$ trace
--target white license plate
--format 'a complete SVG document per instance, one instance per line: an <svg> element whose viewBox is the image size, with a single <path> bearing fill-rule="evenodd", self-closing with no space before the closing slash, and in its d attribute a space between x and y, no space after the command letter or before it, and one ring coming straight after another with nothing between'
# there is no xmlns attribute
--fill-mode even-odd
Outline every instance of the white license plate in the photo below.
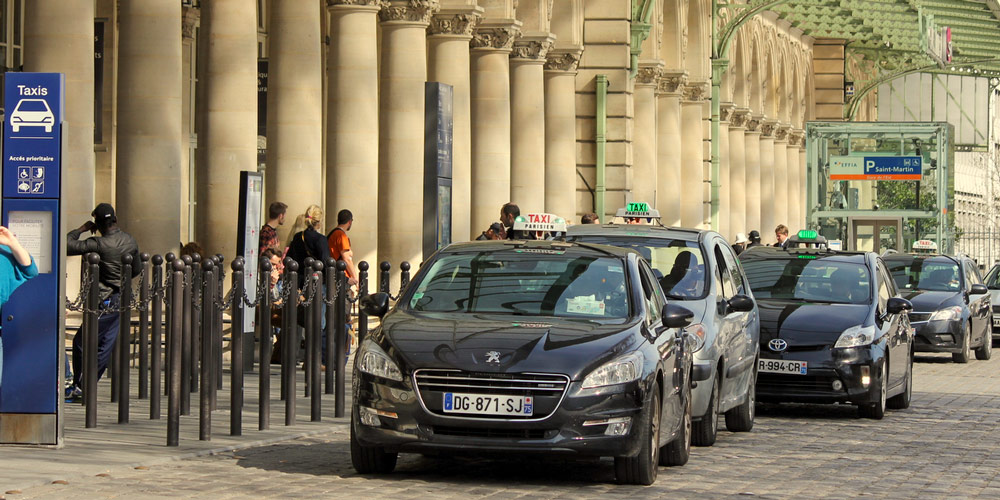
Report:
<svg viewBox="0 0 1000 500"><path fill-rule="evenodd" d="M996 327L1000 327L1000 318L993 318L993 326Z"/></svg>
<svg viewBox="0 0 1000 500"><path fill-rule="evenodd" d="M797 375L805 375L807 372L807 362L803 361L760 359L758 366L758 372L763 373L777 373Z"/></svg>
<svg viewBox="0 0 1000 500"><path fill-rule="evenodd" d="M455 413L485 415L500 415L531 416L533 412L533 397L527 396L484 395L478 394L444 393L443 408L444 413Z"/></svg>

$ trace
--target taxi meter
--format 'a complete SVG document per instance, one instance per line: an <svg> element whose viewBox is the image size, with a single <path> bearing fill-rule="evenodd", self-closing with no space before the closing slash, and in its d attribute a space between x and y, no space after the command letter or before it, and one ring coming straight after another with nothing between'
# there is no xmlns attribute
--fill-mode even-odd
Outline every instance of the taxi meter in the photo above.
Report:
<svg viewBox="0 0 1000 500"><path fill-rule="evenodd" d="M660 215L658 210L650 208L648 204L643 202L629 202L626 207L620 208L616 211L615 217L624 219L627 221L644 219L648 222L656 221L659 224Z"/></svg>
<svg viewBox="0 0 1000 500"><path fill-rule="evenodd" d="M60 215L61 195L61 159L65 137L63 133L65 76L57 73L24 73L10 72L5 75L4 109L8 111L3 127L3 186L2 223L12 231L36 262L40 274L20 286L3 307L0 325L4 351L2 383L0 387L0 443L37 444L62 444L61 382L60 369L63 365L64 357L65 233Z"/></svg>

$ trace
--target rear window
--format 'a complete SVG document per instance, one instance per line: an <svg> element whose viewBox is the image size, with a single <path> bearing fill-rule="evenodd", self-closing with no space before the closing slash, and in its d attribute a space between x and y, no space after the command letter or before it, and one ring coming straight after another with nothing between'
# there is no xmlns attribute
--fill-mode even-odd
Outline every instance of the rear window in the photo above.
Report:
<svg viewBox="0 0 1000 500"><path fill-rule="evenodd" d="M559 251L527 248L475 253L441 254L431 263L428 271L414 287L406 306L411 311L425 312L502 313L520 315L569 317L600 319L624 319L630 317L630 303L624 262L621 258L569 255Z"/></svg>
<svg viewBox="0 0 1000 500"><path fill-rule="evenodd" d="M784 258L760 259L749 256L741 261L755 298L762 299L768 298L833 303L868 304L871 300L871 277L867 266L829 259L799 258Z"/></svg>
<svg viewBox="0 0 1000 500"><path fill-rule="evenodd" d="M663 238L639 238L598 236L590 235L571 237L567 240L608 245L635 250L643 256L649 263L664 292L669 298L682 300L703 298L707 293L705 266L706 260L697 242Z"/></svg>
<svg viewBox="0 0 1000 500"><path fill-rule="evenodd" d="M887 266L899 290L960 291L962 286L959 265L953 260L943 257L934 257L928 258L915 257L911 258L898 258L886 259Z"/></svg>

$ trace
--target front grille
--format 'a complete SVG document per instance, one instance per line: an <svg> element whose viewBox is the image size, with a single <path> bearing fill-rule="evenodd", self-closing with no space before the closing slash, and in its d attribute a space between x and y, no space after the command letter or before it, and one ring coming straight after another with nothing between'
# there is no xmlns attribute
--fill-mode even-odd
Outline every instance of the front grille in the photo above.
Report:
<svg viewBox="0 0 1000 500"><path fill-rule="evenodd" d="M543 429L506 429L484 428L461 427L439 426L434 426L433 430L435 434L440 435L464 437L489 438L524 439L545 439L548 434L556 432Z"/></svg>
<svg viewBox="0 0 1000 500"><path fill-rule="evenodd" d="M911 323L916 322L924 322L928 321L932 313L928 312L909 312L908 316Z"/></svg>
<svg viewBox="0 0 1000 500"><path fill-rule="evenodd" d="M554 412L567 390L570 380L568 376L557 374L522 373L487 373L437 369L425 369L414 371L414 382L425 408L432 413L449 417L512 420L536 420L544 418ZM461 393L487 395L529 396L533 398L534 413L530 416L492 415L463 415L443 412L443 398L445 393Z"/></svg>
<svg viewBox="0 0 1000 500"><path fill-rule="evenodd" d="M762 386L775 391L808 392L835 393L831 385L834 379L830 377L823 377L804 375L786 375L778 374L760 373L758 376L758 385Z"/></svg>

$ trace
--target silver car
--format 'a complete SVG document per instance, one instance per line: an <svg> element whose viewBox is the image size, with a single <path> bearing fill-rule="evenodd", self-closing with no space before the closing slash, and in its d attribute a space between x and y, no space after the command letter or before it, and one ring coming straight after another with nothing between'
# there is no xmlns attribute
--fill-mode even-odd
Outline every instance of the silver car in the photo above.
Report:
<svg viewBox="0 0 1000 500"><path fill-rule="evenodd" d="M755 386L759 345L759 315L749 284L734 251L722 236L712 231L662 227L658 225L612 224L571 226L566 237L567 241L597 243L634 249L649 261L669 302L679 304L694 312L694 319L686 331L699 339L694 358L694 372L692 445L709 446L715 443L719 426L719 416L724 414L727 429L734 432L747 432L753 427L755 408Z"/></svg>

